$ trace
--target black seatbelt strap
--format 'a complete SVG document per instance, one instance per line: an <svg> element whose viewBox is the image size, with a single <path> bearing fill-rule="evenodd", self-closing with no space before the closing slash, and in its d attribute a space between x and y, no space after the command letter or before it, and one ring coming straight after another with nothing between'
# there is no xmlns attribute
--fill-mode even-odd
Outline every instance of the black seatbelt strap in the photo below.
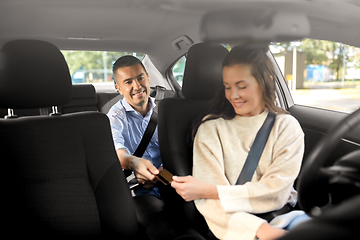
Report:
<svg viewBox="0 0 360 240"><path fill-rule="evenodd" d="M133 155L137 157L142 157L153 135L157 125L157 108L156 106L153 110L150 120L142 138L138 146Z"/></svg>
<svg viewBox="0 0 360 240"><path fill-rule="evenodd" d="M153 110L150 120L141 140L138 146L133 155L140 158L142 157L153 135L157 125L157 105ZM134 170L124 169L124 173L127 178L129 177L128 181L130 185L138 183L134 175L132 175L133 171Z"/></svg>
<svg viewBox="0 0 360 240"><path fill-rule="evenodd" d="M250 150L242 170L237 180L236 185L241 185L249 181L251 181L253 175L255 171L262 153L267 141L272 128L275 121L276 116L275 112L269 111L268 115L259 131L258 132L256 136L253 144Z"/></svg>
<svg viewBox="0 0 360 240"><path fill-rule="evenodd" d="M256 136L253 144L250 150L247 158L243 168L240 174L236 183L238 185L243 184L251 180L255 171L267 141L272 128L275 121L276 115L273 111L269 111L268 115L259 131ZM281 209L259 214L253 214L268 221L269 222L277 216L290 212L294 208L289 204L285 204Z"/></svg>

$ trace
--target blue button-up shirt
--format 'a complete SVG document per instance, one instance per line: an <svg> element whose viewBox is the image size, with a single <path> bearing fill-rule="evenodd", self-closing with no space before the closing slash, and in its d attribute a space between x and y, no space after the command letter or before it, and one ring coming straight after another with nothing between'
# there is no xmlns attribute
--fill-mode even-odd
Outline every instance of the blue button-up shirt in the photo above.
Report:
<svg viewBox="0 0 360 240"><path fill-rule="evenodd" d="M108 118L109 118L115 147L116 150L121 149L127 150L129 154L133 155L139 144L150 120L153 110L155 106L154 99L150 97L149 100L151 107L146 116L144 117L138 112L134 110L128 102L124 99L119 101L113 105L107 114ZM158 139L158 132L156 127L156 129L149 144L146 149L142 158L149 160L158 169L162 164Z"/></svg>

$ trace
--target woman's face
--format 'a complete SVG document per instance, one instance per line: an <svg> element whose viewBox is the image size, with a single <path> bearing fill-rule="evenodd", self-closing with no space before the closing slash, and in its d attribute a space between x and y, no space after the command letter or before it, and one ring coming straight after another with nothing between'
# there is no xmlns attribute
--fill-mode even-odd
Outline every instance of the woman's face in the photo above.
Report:
<svg viewBox="0 0 360 240"><path fill-rule="evenodd" d="M249 65L237 64L232 66L223 68L223 83L225 87L225 96L232 105L236 113L237 114L245 117L249 117L257 115L264 111L265 107L265 103L263 97L262 90L258 82L251 74L251 69Z"/></svg>

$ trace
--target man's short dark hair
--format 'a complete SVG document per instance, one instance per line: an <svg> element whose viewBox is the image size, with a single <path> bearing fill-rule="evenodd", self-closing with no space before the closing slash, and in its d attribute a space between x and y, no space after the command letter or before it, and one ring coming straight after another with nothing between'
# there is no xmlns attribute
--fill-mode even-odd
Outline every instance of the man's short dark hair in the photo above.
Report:
<svg viewBox="0 0 360 240"><path fill-rule="evenodd" d="M143 64L140 59L137 58L131 55L121 56L113 65L113 69L112 67L114 81L116 81L115 78L115 74L117 70L118 69L124 67L132 66L135 65L140 64L143 68L146 73L148 73L147 72Z"/></svg>

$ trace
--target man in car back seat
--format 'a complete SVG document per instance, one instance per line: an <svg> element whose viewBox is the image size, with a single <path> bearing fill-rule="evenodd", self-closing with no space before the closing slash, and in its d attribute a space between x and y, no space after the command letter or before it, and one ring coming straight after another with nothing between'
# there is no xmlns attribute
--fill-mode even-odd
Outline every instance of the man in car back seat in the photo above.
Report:
<svg viewBox="0 0 360 240"><path fill-rule="evenodd" d="M154 188L154 183L155 175L159 173L159 169L162 165L158 141L157 131L156 130L142 158L135 157L133 155L142 138L149 121L155 105L154 99L150 97L150 87L149 76L142 63L138 58L131 56L125 56L118 59L113 66L113 72L116 89L125 97L112 106L107 115L109 116L115 146L117 154L123 168L126 169L134 170L135 175L139 182L144 183L143 188L135 189L135 195L151 194L161 198L158 189Z"/></svg>
<svg viewBox="0 0 360 240"><path fill-rule="evenodd" d="M133 170L137 179L142 186L134 190L136 208L139 220L147 229L151 239L170 239L169 236L172 232L163 216L163 208L164 204L160 195L160 191L155 185L155 177L162 166L158 141L158 134L156 129L145 152L141 158L137 157L133 155L139 144L150 120L155 104L154 99L150 97L150 87L149 76L141 61L135 57L131 56L123 56L116 61L113 65L113 73L116 89L125 97L112 106L107 115L110 121L113 138L117 154L123 169L128 169ZM154 230L156 230L156 236L154 236ZM162 236L157 235L162 233Z"/></svg>

